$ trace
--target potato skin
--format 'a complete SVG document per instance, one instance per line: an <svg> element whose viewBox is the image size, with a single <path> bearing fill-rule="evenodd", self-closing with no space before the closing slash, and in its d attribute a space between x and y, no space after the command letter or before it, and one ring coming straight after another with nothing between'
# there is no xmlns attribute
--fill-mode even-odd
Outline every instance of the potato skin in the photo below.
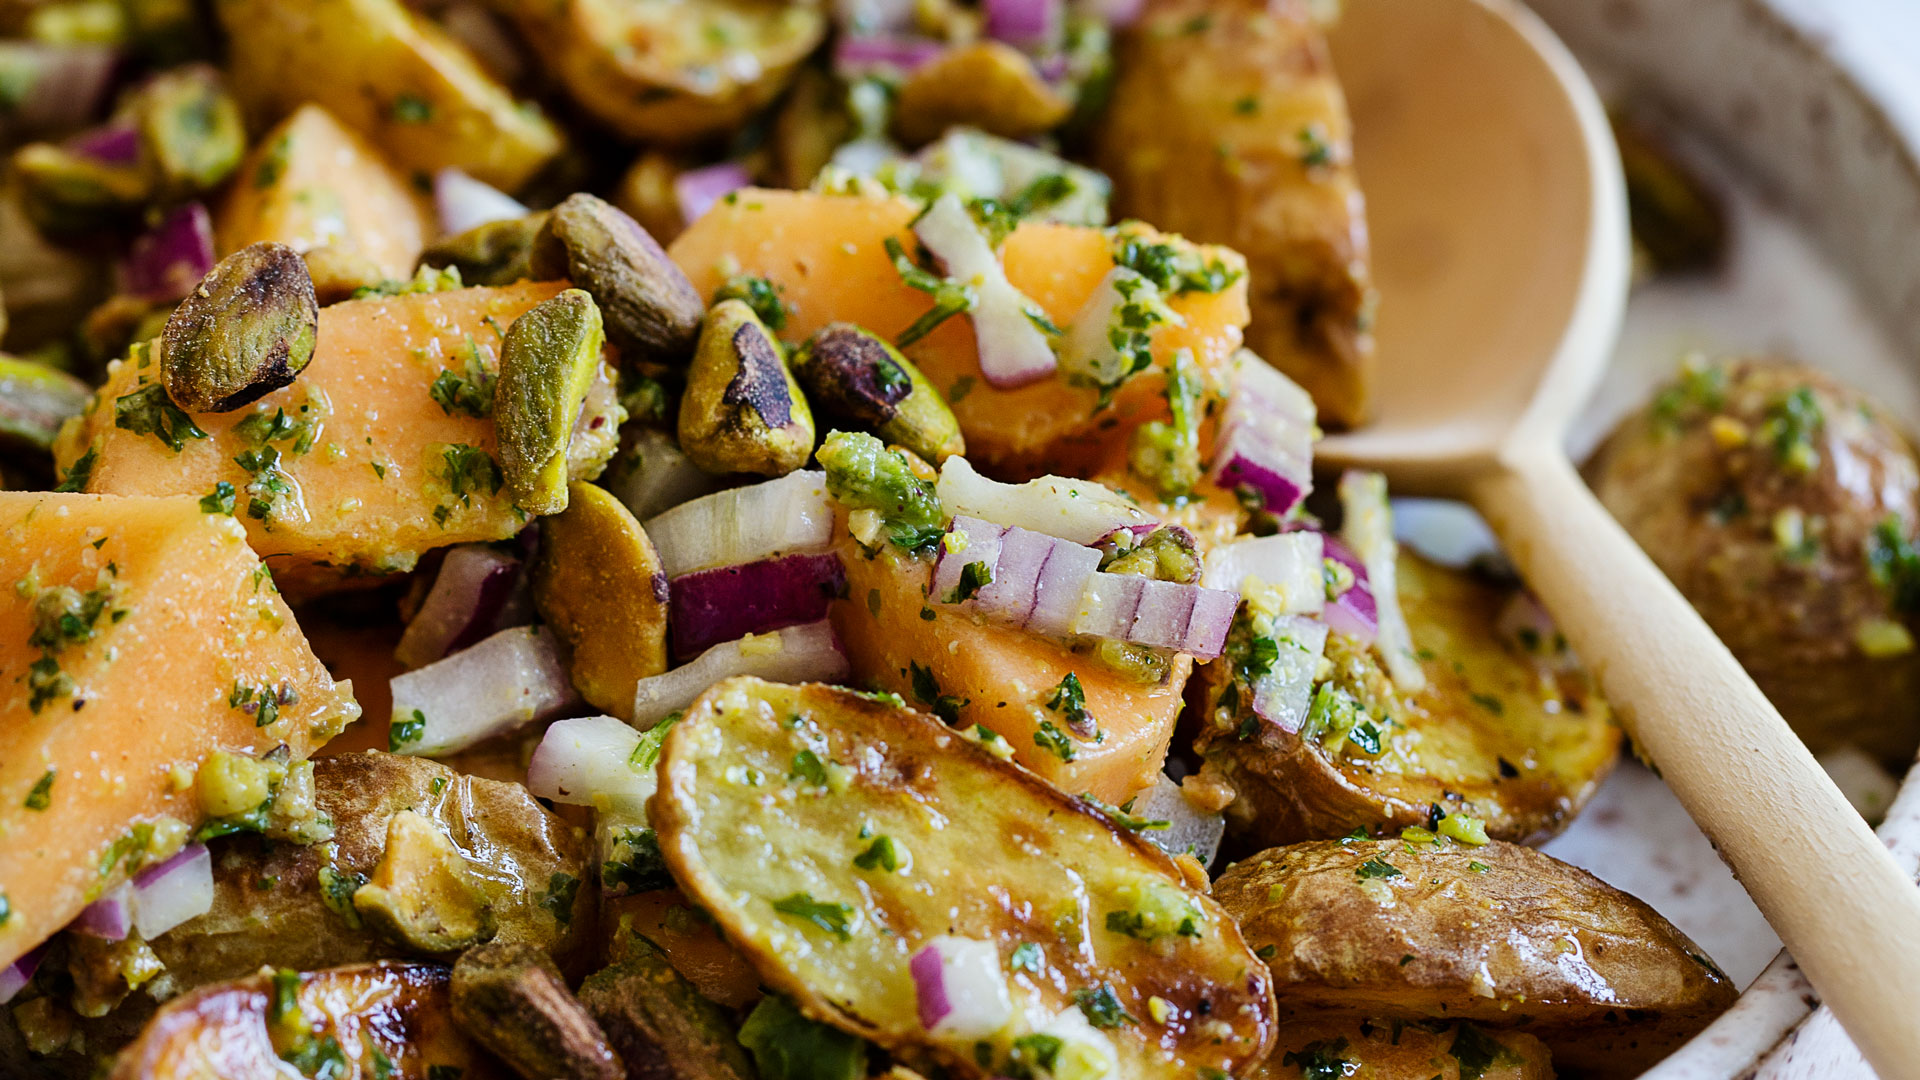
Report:
<svg viewBox="0 0 1920 1080"><path fill-rule="evenodd" d="M1395 719L1380 757L1329 751L1320 742L1263 722L1249 740L1237 736L1250 712L1221 716L1216 706L1227 683L1227 664L1215 663L1202 669L1203 719L1194 741L1210 773L1224 779L1239 795L1228 811L1229 826L1257 846L1342 837L1357 828L1391 831L1427 823L1431 806L1484 819L1490 836L1517 842L1539 842L1559 832L1579 812L1617 761L1622 734L1588 676L1548 643L1536 653L1498 631L1499 621L1517 591L1402 550L1398 565L1401 600L1429 685L1411 698L1397 694L1374 652L1342 634L1330 635L1326 654L1334 664L1333 681L1379 715Z"/></svg>
<svg viewBox="0 0 1920 1080"><path fill-rule="evenodd" d="M1803 739L1816 753L1850 741L1882 759L1889 768L1904 768L1920 739L1920 651L1875 658L1856 640L1862 626L1877 622L1913 625L1869 570L1876 529L1892 519L1901 537L1910 537L1920 514L1920 470L1908 441L1859 393L1816 370L1774 358L1741 357L1694 369L1613 432L1586 467L1597 496L1704 617ZM1806 390L1823 420L1808 442L1819 461L1803 473L1766 441L1769 412L1800 390ZM1776 537L1775 524L1782 515L1802 517L1808 544L1797 552Z"/></svg>
<svg viewBox="0 0 1920 1080"><path fill-rule="evenodd" d="M1283 1024L1278 1030L1274 1049L1251 1080L1307 1080L1308 1062L1338 1062L1356 1067L1352 1073L1373 1080L1462 1080L1462 1061L1452 1052L1467 1025L1363 1021L1312 1021ZM1555 1080L1550 1051L1534 1037L1518 1031L1487 1030L1474 1027L1467 1037L1481 1036L1498 1046L1492 1064L1479 1073L1478 1080Z"/></svg>
<svg viewBox="0 0 1920 1080"><path fill-rule="evenodd" d="M1702 1028L1736 999L1737 989L1688 938L1644 903L1534 849L1497 841L1481 847L1382 841L1323 841L1271 849L1234 865L1215 882L1214 896L1237 920L1250 946L1268 950L1282 1022L1332 1017L1466 1020L1534 1035L1552 1049L1554 1066L1562 1075L1631 1076L1645 1069Z"/></svg>
<svg viewBox="0 0 1920 1080"><path fill-rule="evenodd" d="M1313 394L1324 426L1346 428L1367 417L1375 349L1369 328L1374 300L1363 202L1353 166L1350 119L1323 37L1305 0L1151 0L1143 17L1118 43L1112 99L1095 133L1095 161L1113 180L1115 218L1136 217L1194 240L1229 245L1248 258L1252 320L1246 344Z"/></svg>

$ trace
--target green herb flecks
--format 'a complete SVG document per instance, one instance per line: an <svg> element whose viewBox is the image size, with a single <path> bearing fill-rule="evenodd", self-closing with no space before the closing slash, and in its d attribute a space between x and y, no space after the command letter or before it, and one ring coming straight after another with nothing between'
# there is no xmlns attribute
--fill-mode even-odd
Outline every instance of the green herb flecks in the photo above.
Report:
<svg viewBox="0 0 1920 1080"><path fill-rule="evenodd" d="M849 904L816 901L810 893L798 892L773 902L774 910L809 923L833 935L842 942L850 940L854 909Z"/></svg>
<svg viewBox="0 0 1920 1080"><path fill-rule="evenodd" d="M882 835L873 839L870 845L853 859L854 865L863 870L883 870L887 872L896 872L902 864L902 850L890 836Z"/></svg>
<svg viewBox="0 0 1920 1080"><path fill-rule="evenodd" d="M90 481L93 470L98 460L98 449L90 445L61 476L59 481L53 490L58 493L75 493L84 491Z"/></svg>
<svg viewBox="0 0 1920 1080"><path fill-rule="evenodd" d="M898 335L895 340L896 347L904 348L926 336L949 318L971 310L978 304L977 291L970 285L950 281L917 264L906 252L898 238L888 237L885 242L885 250L903 282L911 288L929 295L933 300L933 307Z"/></svg>
<svg viewBox="0 0 1920 1080"><path fill-rule="evenodd" d="M1376 856L1366 860L1357 867L1355 872L1358 877L1364 880L1387 879L1403 876L1398 868Z"/></svg>
<svg viewBox="0 0 1920 1080"><path fill-rule="evenodd" d="M429 395L447 415L461 414L476 418L492 417L497 373L486 361L472 338L468 336L465 343L462 371L456 372L450 368L441 370L429 388Z"/></svg>
<svg viewBox="0 0 1920 1080"><path fill-rule="evenodd" d="M23 805L26 809L34 811L44 811L49 807L51 800L51 792L57 775L56 770L49 768L35 784L24 800Z"/></svg>
<svg viewBox="0 0 1920 1080"><path fill-rule="evenodd" d="M1301 1080L1340 1080L1348 1074L1351 1063L1340 1056L1347 1050L1348 1042L1344 1037L1330 1040L1312 1042L1298 1051L1287 1051L1282 1058L1282 1066L1297 1066L1301 1073Z"/></svg>
<svg viewBox="0 0 1920 1080"><path fill-rule="evenodd" d="M149 384L116 399L114 406L115 426L138 435L153 435L174 452L180 452L187 439L207 439L209 434L197 426L190 416L173 402L162 385L156 382Z"/></svg>
<svg viewBox="0 0 1920 1080"><path fill-rule="evenodd" d="M608 859L602 865L602 882L604 886L632 894L674 887L673 881L664 861L655 830L643 827L621 828L613 837Z"/></svg>
<svg viewBox="0 0 1920 1080"><path fill-rule="evenodd" d="M422 710L414 709L409 719L394 722L390 724L389 741L389 752L402 753L408 747L420 741L425 733L426 719Z"/></svg>
<svg viewBox="0 0 1920 1080"><path fill-rule="evenodd" d="M950 725L959 723L961 707L967 702L955 696L942 694L938 683L930 668L925 667L916 662L910 661L910 682L915 699L929 708L939 718Z"/></svg>
<svg viewBox="0 0 1920 1080"><path fill-rule="evenodd" d="M1125 1024L1137 1024L1137 1020L1123 1008L1110 985L1103 983L1096 987L1079 989L1073 992L1073 999L1087 1019L1095 1028L1113 1029Z"/></svg>

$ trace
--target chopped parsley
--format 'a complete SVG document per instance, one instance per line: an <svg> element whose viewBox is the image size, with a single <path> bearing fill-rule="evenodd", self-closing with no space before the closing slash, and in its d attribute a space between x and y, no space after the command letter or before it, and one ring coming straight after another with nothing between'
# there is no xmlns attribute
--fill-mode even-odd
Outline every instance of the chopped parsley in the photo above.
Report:
<svg viewBox="0 0 1920 1080"><path fill-rule="evenodd" d="M672 888L673 881L666 867L659 845L657 834L653 829L644 827L623 828L614 834L608 860L602 864L602 882L605 887L623 889L630 894Z"/></svg>
<svg viewBox="0 0 1920 1080"><path fill-rule="evenodd" d="M422 710L414 709L411 713L411 719L390 723L389 742L389 752L402 752L405 747L418 742L423 738L426 725L426 719Z"/></svg>
<svg viewBox="0 0 1920 1080"><path fill-rule="evenodd" d="M941 600L945 603L956 604L972 599L984 587L993 581L993 568L985 561L973 561L962 565L958 582L953 590Z"/></svg>
<svg viewBox="0 0 1920 1080"><path fill-rule="evenodd" d="M160 383L152 383L118 398L114 407L116 427L141 435L154 435L173 452L180 452L187 439L207 439L209 434L197 426L189 415L174 404Z"/></svg>
<svg viewBox="0 0 1920 1080"><path fill-rule="evenodd" d="M1042 1033L1034 1033L1016 1038L1011 1042L1008 1075L1015 1080L1026 1080L1041 1073L1051 1073L1065 1044L1059 1037Z"/></svg>
<svg viewBox="0 0 1920 1080"><path fill-rule="evenodd" d="M1088 1021L1096 1028L1113 1029L1125 1024L1137 1024L1137 1020L1123 1008L1110 985L1103 983L1095 988L1074 990L1072 997Z"/></svg>
<svg viewBox="0 0 1920 1080"><path fill-rule="evenodd" d="M1899 516L1888 515L1875 529L1865 548L1870 578L1881 588L1887 591L1893 608L1904 615L1920 611L1920 554L1907 534L1907 530Z"/></svg>
<svg viewBox="0 0 1920 1080"><path fill-rule="evenodd" d="M1340 1056L1348 1047L1348 1041L1343 1037L1332 1040L1312 1042L1298 1051L1287 1051L1282 1058L1282 1066L1297 1066L1301 1072L1301 1080L1339 1080L1347 1075L1351 1063Z"/></svg>
<svg viewBox="0 0 1920 1080"><path fill-rule="evenodd" d="M1044 959L1043 949L1035 942L1023 942L1012 950L1009 959L1011 969L1037 973L1041 970Z"/></svg>
<svg viewBox="0 0 1920 1080"><path fill-rule="evenodd" d="M800 919L832 934L841 941L848 941L851 937L851 926L854 910L849 904L816 901L809 892L798 892L779 900L774 901L772 905L775 911Z"/></svg>
<svg viewBox="0 0 1920 1080"><path fill-rule="evenodd" d="M229 481L217 481L212 491L198 501L203 513L234 515L237 491Z"/></svg>
<svg viewBox="0 0 1920 1080"><path fill-rule="evenodd" d="M1050 752L1063 762L1072 762L1077 758L1077 752L1072 738L1049 720L1043 720L1033 735L1034 743Z"/></svg>
<svg viewBox="0 0 1920 1080"><path fill-rule="evenodd" d="M1298 137L1300 148L1300 161L1303 166L1310 169L1324 167L1333 163L1334 157L1333 148L1323 128L1317 124L1311 124L1299 130Z"/></svg>
<svg viewBox="0 0 1920 1080"><path fill-rule="evenodd" d="M1819 465L1820 455L1814 442L1824 426L1824 415L1812 389L1803 386L1775 401L1766 409L1766 418L1758 434L1771 445L1777 462L1792 472L1804 475Z"/></svg>
<svg viewBox="0 0 1920 1080"><path fill-rule="evenodd" d="M1513 1056L1506 1048L1473 1024L1463 1022L1457 1026L1454 1038L1448 1053L1458 1061L1460 1080L1480 1080L1495 1064Z"/></svg>
<svg viewBox="0 0 1920 1080"><path fill-rule="evenodd" d="M959 723L959 710L967 702L955 696L941 694L939 685L930 668L925 667L911 660L909 669L911 686L915 699L925 705L939 718L950 725Z"/></svg>
<svg viewBox="0 0 1920 1080"><path fill-rule="evenodd" d="M503 484L503 477L499 467L490 454L480 448L465 444L451 444L444 449L442 454L446 469L444 478L452 495L464 505L471 505L471 495L476 492L492 495L497 494Z"/></svg>
<svg viewBox="0 0 1920 1080"><path fill-rule="evenodd" d="M423 97L410 93L401 93L393 102L391 113L394 120L400 123L413 124L423 124L431 121L434 114L433 104Z"/></svg>
<svg viewBox="0 0 1920 1080"><path fill-rule="evenodd" d="M1222 292L1241 278L1245 271L1229 268L1218 257L1203 259L1197 247L1183 243L1178 246L1172 243L1147 239L1133 230L1115 231L1112 255L1116 265L1132 270L1149 280L1164 294L1198 292L1211 294Z"/></svg>
<svg viewBox="0 0 1920 1080"><path fill-rule="evenodd" d="M777 332L785 330L790 308L780 297L776 285L765 277L742 273L728 278L713 295L712 303L716 305L725 300L739 300L747 304L768 329Z"/></svg>
<svg viewBox="0 0 1920 1080"><path fill-rule="evenodd" d="M1371 857L1357 867L1355 872L1357 876L1364 880L1387 879L1403 876L1398 868L1378 857Z"/></svg>
<svg viewBox="0 0 1920 1080"><path fill-rule="evenodd" d="M56 770L48 768L26 797L23 804L26 809L36 811L45 811L51 802L51 790L56 779Z"/></svg>
<svg viewBox="0 0 1920 1080"><path fill-rule="evenodd" d="M1086 708L1083 686L1075 673L1069 672L1052 690L1046 704L1047 708L1061 717L1068 727L1073 731L1089 735L1099 730L1096 721Z"/></svg>
<svg viewBox="0 0 1920 1080"><path fill-rule="evenodd" d="M366 875L350 871L343 872L332 865L322 865L317 872L317 878L320 889L320 897L324 906L342 919L350 929L359 930L363 924L361 916L352 903L352 895L369 880Z"/></svg>
<svg viewBox="0 0 1920 1080"><path fill-rule="evenodd" d="M281 453L277 448L268 445L245 451L233 460L253 477L246 487L249 497L247 508L248 516L257 520L270 521L279 500L293 492L291 478L280 469Z"/></svg>
<svg viewBox="0 0 1920 1080"><path fill-rule="evenodd" d="M926 269L909 257L898 238L889 236L885 241L885 249L902 281L911 288L929 295L933 301L933 307L899 334L894 341L897 347L904 348L926 336L948 319L973 309L978 303L977 291L970 285L950 281Z"/></svg>
<svg viewBox="0 0 1920 1080"><path fill-rule="evenodd" d="M578 878L564 872L553 872L550 877L546 894L539 905L549 911L561 926L570 925L580 882Z"/></svg>
<svg viewBox="0 0 1920 1080"><path fill-rule="evenodd" d="M77 493L85 490L98 459L98 448L90 446L63 474L53 490L58 493Z"/></svg>
<svg viewBox="0 0 1920 1080"><path fill-rule="evenodd" d="M441 370L429 388L430 396L448 416L459 413L476 418L489 418L493 411L497 374L486 363L473 339L469 335L466 339L463 372L457 373L450 368Z"/></svg>
<svg viewBox="0 0 1920 1080"><path fill-rule="evenodd" d="M945 514L934 486L918 478L902 453L889 449L874 436L863 433L836 431L827 436L815 457L826 471L827 487L834 498L851 510L872 510L880 516L890 542L906 551L920 551L932 547L945 533Z"/></svg>
<svg viewBox="0 0 1920 1080"><path fill-rule="evenodd" d="M864 870L880 869L890 873L896 871L900 865L900 851L890 836L882 835L875 838L867 849L853 858L854 866Z"/></svg>

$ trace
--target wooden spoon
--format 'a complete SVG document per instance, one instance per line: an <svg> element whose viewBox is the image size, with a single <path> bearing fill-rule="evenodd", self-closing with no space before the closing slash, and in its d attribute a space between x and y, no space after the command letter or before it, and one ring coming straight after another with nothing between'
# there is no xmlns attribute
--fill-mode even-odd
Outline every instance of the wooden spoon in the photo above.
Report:
<svg viewBox="0 0 1920 1080"><path fill-rule="evenodd" d="M1730 864L1823 997L1883 1077L1920 1075L1920 894L1725 647L1585 487L1563 450L1565 432L1609 361L1627 290L1629 251L1621 170L1601 104L1574 59L1533 14L1505 0L1350 0L1330 43L1353 113L1358 171L1367 196L1379 290L1377 421L1364 429L1326 439L1316 453L1321 464L1383 470L1399 493L1461 497L1476 507L1589 666L1637 743Z"/></svg>

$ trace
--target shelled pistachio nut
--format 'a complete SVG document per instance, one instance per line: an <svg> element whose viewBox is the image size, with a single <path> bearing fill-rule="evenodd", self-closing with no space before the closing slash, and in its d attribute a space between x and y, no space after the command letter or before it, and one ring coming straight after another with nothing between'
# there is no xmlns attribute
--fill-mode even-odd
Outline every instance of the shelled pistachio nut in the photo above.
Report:
<svg viewBox="0 0 1920 1080"><path fill-rule="evenodd" d="M647 231L623 211L592 195L577 192L555 207L534 240L529 264L534 277L544 279L565 278L591 295L604 311L608 336L629 361L646 359L677 363L691 351L699 332L704 306L685 275Z"/></svg>
<svg viewBox="0 0 1920 1080"><path fill-rule="evenodd" d="M51 236L76 236L123 225L132 221L151 194L151 183L135 161L110 161L46 143L34 143L21 148L12 155L13 172L19 186L22 210L38 229Z"/></svg>
<svg viewBox="0 0 1920 1080"><path fill-rule="evenodd" d="M748 473L779 477L802 466L812 453L816 430L808 404L784 359L784 349L747 303L726 299L708 312L688 374L678 418L678 435L682 451L701 469L711 473Z"/></svg>
<svg viewBox="0 0 1920 1080"><path fill-rule="evenodd" d="M301 256L285 244L265 242L248 246L222 259L178 306L168 320L161 339L161 364L164 388L177 405L192 412L225 412L243 407L270 392L292 383L312 358L317 333L318 307L312 279Z"/></svg>
<svg viewBox="0 0 1920 1080"><path fill-rule="evenodd" d="M87 406L92 392L87 384L67 373L38 363L0 354L0 439L44 450L50 447L61 426L68 418L79 415Z"/></svg>
<svg viewBox="0 0 1920 1080"><path fill-rule="evenodd" d="M864 427L936 465L966 450L959 424L941 394L919 370L885 339L851 323L834 323L822 328L794 354L791 367L811 402L823 416Z"/></svg>
<svg viewBox="0 0 1920 1080"><path fill-rule="evenodd" d="M240 110L234 98L226 91L216 70L202 63L169 70L154 77L138 90L132 109L141 138L143 161L158 193L184 199L210 190L225 181L239 165L246 151L246 137Z"/></svg>
<svg viewBox="0 0 1920 1080"><path fill-rule="evenodd" d="M601 310L590 295L578 288L568 289L525 312L511 324L503 342L494 402L500 462L507 486L517 506L531 515L555 514L568 508L568 445L599 362L605 339Z"/></svg>
<svg viewBox="0 0 1920 1080"><path fill-rule="evenodd" d="M542 211L520 217L488 222L430 244L421 254L420 264L437 268L453 267L459 270L463 283L476 286L502 286L532 277L530 256L535 238L547 221L548 212Z"/></svg>

